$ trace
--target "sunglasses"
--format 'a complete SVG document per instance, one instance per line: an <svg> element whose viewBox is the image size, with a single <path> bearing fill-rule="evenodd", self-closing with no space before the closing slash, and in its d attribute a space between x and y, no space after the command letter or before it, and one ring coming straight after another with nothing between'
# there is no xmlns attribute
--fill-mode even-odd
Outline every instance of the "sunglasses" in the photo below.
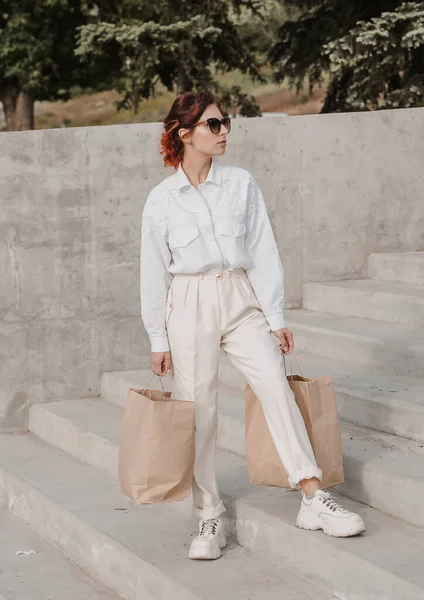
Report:
<svg viewBox="0 0 424 600"><path fill-rule="evenodd" d="M194 125L194 127L198 125L205 124L209 126L210 131L214 134L219 134L222 124L227 131L228 134L231 130L231 119L228 117L224 117L223 119L213 118L209 118Z"/></svg>

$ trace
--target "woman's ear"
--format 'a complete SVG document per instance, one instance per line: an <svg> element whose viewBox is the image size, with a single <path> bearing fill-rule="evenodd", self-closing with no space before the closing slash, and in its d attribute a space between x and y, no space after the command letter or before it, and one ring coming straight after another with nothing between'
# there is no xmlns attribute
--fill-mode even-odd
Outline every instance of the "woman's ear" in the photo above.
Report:
<svg viewBox="0 0 424 600"><path fill-rule="evenodd" d="M191 144L190 137L190 130L186 129L180 129L178 132L179 135L182 142L183 142Z"/></svg>

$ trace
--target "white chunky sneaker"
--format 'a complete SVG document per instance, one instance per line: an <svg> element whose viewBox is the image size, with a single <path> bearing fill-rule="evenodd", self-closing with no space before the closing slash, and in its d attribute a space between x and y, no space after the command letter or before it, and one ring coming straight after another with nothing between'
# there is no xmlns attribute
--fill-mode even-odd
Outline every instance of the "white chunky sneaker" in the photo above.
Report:
<svg viewBox="0 0 424 600"><path fill-rule="evenodd" d="M333 499L329 492L319 490L314 494L313 498L308 499L304 493L300 510L297 517L296 524L299 528L314 530L322 529L325 534L336 537L348 537L360 534L366 530L365 525L362 519L359 515L346 510Z"/></svg>
<svg viewBox="0 0 424 600"><path fill-rule="evenodd" d="M199 525L199 533L192 543L189 552L189 559L206 560L212 560L220 558L221 554L221 549L227 545L227 541L225 535L223 520L219 518L209 519L210 520L201 519Z"/></svg>

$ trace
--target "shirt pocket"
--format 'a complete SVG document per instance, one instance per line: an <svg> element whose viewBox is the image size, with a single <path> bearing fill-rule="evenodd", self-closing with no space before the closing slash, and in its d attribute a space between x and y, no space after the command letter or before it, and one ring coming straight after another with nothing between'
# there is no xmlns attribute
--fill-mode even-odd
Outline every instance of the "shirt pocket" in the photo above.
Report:
<svg viewBox="0 0 424 600"><path fill-rule="evenodd" d="M169 236L169 242L170 248L182 248L187 246L199 236L200 232L197 224L193 223L175 223L173 227L170 229Z"/></svg>
<svg viewBox="0 0 424 600"><path fill-rule="evenodd" d="M220 235L232 237L236 238L245 235L246 231L246 225L242 223L236 223L229 221L217 221L215 224L215 232Z"/></svg>
<svg viewBox="0 0 424 600"><path fill-rule="evenodd" d="M220 248L226 265L230 267L244 267L246 263L245 238L246 230L246 224L229 221L217 221L214 225L214 229L216 236L217 242Z"/></svg>

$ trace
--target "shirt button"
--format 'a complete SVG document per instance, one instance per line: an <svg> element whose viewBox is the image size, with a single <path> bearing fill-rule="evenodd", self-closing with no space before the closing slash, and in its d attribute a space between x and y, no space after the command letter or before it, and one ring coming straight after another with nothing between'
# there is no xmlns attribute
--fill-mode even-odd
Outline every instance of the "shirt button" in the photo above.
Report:
<svg viewBox="0 0 424 600"><path fill-rule="evenodd" d="M172 302L171 304L170 302L169 307L172 308L173 306Z"/></svg>
<svg viewBox="0 0 424 600"><path fill-rule="evenodd" d="M217 279L221 279L222 278L222 274L221 273L217 273L216 276Z"/></svg>

